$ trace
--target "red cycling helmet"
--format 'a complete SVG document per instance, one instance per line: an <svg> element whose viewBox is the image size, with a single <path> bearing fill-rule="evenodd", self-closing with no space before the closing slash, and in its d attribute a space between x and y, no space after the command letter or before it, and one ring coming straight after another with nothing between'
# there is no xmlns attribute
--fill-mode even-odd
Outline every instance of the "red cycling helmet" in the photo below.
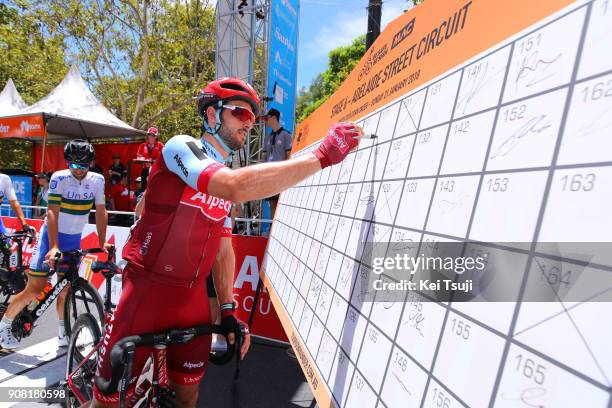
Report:
<svg viewBox="0 0 612 408"><path fill-rule="evenodd" d="M225 101L240 100L248 103L256 116L260 105L260 100L257 94L251 85L235 77L226 77L211 82L203 89L199 93L197 97L197 104L198 114L203 118L205 109L209 106L220 101Z"/></svg>

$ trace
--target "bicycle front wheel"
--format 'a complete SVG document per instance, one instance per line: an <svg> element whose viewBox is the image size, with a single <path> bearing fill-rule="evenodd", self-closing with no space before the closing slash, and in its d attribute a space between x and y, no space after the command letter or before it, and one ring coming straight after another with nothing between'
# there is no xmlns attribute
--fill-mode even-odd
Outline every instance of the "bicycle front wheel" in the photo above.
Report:
<svg viewBox="0 0 612 408"><path fill-rule="evenodd" d="M96 289L85 279L79 278L76 283L70 287L64 305L64 323L66 335L70 337L75 323L78 317L83 314L87 313L91 314L92 318L96 321L101 331L104 326L104 312L102 300Z"/></svg>
<svg viewBox="0 0 612 408"><path fill-rule="evenodd" d="M66 373L66 378L68 381L65 403L67 408L76 407L87 401L91 401L93 396L93 382L95 377L97 352L93 352L101 340L101 333L96 319L90 313L85 313L78 317L73 328L73 334L70 340L67 354Z"/></svg>

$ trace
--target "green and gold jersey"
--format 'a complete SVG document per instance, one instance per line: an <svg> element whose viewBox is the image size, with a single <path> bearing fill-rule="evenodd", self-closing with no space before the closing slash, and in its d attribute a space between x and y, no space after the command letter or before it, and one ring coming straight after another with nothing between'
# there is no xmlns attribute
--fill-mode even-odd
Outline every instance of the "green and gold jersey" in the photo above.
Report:
<svg viewBox="0 0 612 408"><path fill-rule="evenodd" d="M60 213L58 221L58 232L66 234L81 234L85 225L88 221L88 216L91 209L96 205L105 204L104 187L104 176L90 171L82 180L77 180L68 169L58 171L53 174L49 183L48 205L60 205Z"/></svg>

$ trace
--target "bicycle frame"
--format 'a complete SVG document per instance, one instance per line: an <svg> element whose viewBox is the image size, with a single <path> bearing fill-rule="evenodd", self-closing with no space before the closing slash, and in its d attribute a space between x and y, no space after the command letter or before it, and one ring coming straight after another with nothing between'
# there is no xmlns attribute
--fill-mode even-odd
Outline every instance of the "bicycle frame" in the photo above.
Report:
<svg viewBox="0 0 612 408"><path fill-rule="evenodd" d="M81 370L83 366L87 363L90 357L95 353L96 353L103 343L99 342L83 359L77 366L68 376L66 380L68 385L70 389L74 394L80 403L82 404L88 401L82 393L78 389L74 384L73 378L74 374Z"/></svg>
<svg viewBox="0 0 612 408"><path fill-rule="evenodd" d="M26 306L17 316L14 320L22 323L19 326L23 328L19 334L21 338L31 335L34 324L52 304L64 289L71 283L75 282L78 277L78 272L74 273L69 266L69 270L58 281L33 310L28 310Z"/></svg>
<svg viewBox="0 0 612 408"><path fill-rule="evenodd" d="M79 278L78 268L81 261L79 256L72 256L67 260L61 262L68 266L63 275L56 283L35 308L31 311L25 308L19 313L15 319L16 325L21 330L17 334L19 338L28 337L32 332L35 323L53 303L63 290L67 288L69 284L75 284ZM83 255L87 254L86 251Z"/></svg>
<svg viewBox="0 0 612 408"><path fill-rule="evenodd" d="M66 382L72 392L81 404L88 401L85 396L81 393L75 385L72 377L86 364L93 354L97 352L103 343L100 341L83 359L71 373L67 377ZM111 320L114 312L112 308L113 306L111 301L112 283L112 278L116 275L113 273L101 272L105 278L105 282L104 315L104 328ZM114 264L115 251L114 247L109 250L109 261Z"/></svg>
<svg viewBox="0 0 612 408"><path fill-rule="evenodd" d="M148 392L149 394L147 407L156 407L157 400L166 389L170 393L166 361L167 349L166 345L159 345L154 346L153 359L153 383L143 380L143 385L135 387L133 394L128 397L130 397L125 406L129 408L135 406ZM69 375L66 382L81 405L89 400L78 390L74 383L73 377L89 360L99 350L103 343L99 342L83 359ZM127 390L130 378L128 378L131 370L134 354L125 366L124 377L125 381L122 380L119 392L121 401L126 404L127 394ZM139 379L146 372L144 367L138 377Z"/></svg>
<svg viewBox="0 0 612 408"><path fill-rule="evenodd" d="M129 384L132 361L128 361L124 375L126 381L121 381L120 398L120 407L123 402L127 408L134 407L148 392L148 403L146 406L153 408L157 406L157 401L165 391L170 393L166 362L167 348L166 344L154 345L153 358L153 373L152 382L147 384L147 380L143 380L143 384L135 387L134 392L127 403L125 402L127 391L122 385ZM140 373L136 382L138 385L138 379L145 374L146 365ZM130 369L128 372L128 366Z"/></svg>

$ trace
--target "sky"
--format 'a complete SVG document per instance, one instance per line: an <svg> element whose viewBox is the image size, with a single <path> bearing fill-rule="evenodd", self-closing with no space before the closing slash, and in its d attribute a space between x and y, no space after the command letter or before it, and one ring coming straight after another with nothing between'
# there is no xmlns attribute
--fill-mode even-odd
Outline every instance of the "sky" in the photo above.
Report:
<svg viewBox="0 0 612 408"><path fill-rule="evenodd" d="M298 58L298 73L297 88L298 92L303 87L308 87L313 79L327 68L328 53L337 47L351 44L354 38L367 32L367 10L368 0L300 0L300 8ZM412 0L383 0L381 25L383 29L388 23L396 18L412 5Z"/></svg>

